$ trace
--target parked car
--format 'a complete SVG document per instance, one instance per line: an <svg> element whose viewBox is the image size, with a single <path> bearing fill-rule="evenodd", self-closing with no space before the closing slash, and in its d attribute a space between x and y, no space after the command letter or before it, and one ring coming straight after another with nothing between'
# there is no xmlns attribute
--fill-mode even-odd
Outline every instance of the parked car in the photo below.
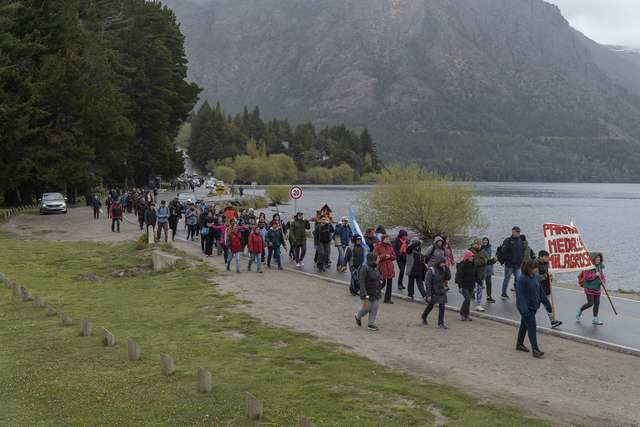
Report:
<svg viewBox="0 0 640 427"><path fill-rule="evenodd" d="M210 178L207 182L206 184L206 188L209 189L214 189L216 185L216 180L215 178Z"/></svg>
<svg viewBox="0 0 640 427"><path fill-rule="evenodd" d="M39 201L41 202L40 209L40 214L55 213L67 213L67 207L66 198L60 193L44 193Z"/></svg>

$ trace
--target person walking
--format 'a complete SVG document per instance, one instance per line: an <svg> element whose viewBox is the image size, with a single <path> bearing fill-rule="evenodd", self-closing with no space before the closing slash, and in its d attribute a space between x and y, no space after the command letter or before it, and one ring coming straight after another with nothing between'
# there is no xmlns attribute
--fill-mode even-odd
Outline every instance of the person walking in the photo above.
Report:
<svg viewBox="0 0 640 427"><path fill-rule="evenodd" d="M446 258L437 258L435 262L434 266L428 268L426 273L425 280L426 301L427 305L421 317L423 325L428 325L428 316L436 304L438 306L438 328L443 329L448 329L444 322L445 310L445 304L448 302L445 284L451 278L451 274L446 262Z"/></svg>
<svg viewBox="0 0 640 427"><path fill-rule="evenodd" d="M117 200L112 203L110 210L110 216L112 220L111 228L112 232L116 232L120 233L120 224L123 218L123 214L124 214L122 205Z"/></svg>
<svg viewBox="0 0 640 427"><path fill-rule="evenodd" d="M177 198L174 198L169 204L169 218L168 223L171 230L172 236L172 241L175 241L175 237L177 230L178 224L181 217L181 209Z"/></svg>
<svg viewBox="0 0 640 427"><path fill-rule="evenodd" d="M91 205L93 209L93 218L97 220L100 216L100 212L101 210L102 204L98 197L98 195L94 195L91 200Z"/></svg>
<svg viewBox="0 0 640 427"><path fill-rule="evenodd" d="M232 260L236 260L236 272L240 274L240 257L242 250L242 236L241 231L244 226L239 226L234 221L231 226L227 234L229 254L226 261L226 268L229 272Z"/></svg>
<svg viewBox="0 0 640 427"><path fill-rule="evenodd" d="M486 290L486 301L488 304L497 302L492 297L492 278L494 274L494 266L497 261L493 255L492 246L488 237L484 237L482 240L482 245L481 247L484 253L487 260L487 264L485 268L485 273L484 278Z"/></svg>
<svg viewBox="0 0 640 427"><path fill-rule="evenodd" d="M191 205L186 211L185 216L185 220L187 227L187 240L195 241L195 234L198 222L198 215L195 209L195 205L191 203Z"/></svg>
<svg viewBox="0 0 640 427"><path fill-rule="evenodd" d="M405 273L405 269L407 262L407 248L409 244L408 231L401 229L393 243L393 246L396 253L396 262L399 268L399 272L397 282L397 286L399 290L404 290L405 288L403 284L403 281Z"/></svg>
<svg viewBox="0 0 640 427"><path fill-rule="evenodd" d="M358 327L362 327L362 318L368 314L368 329L371 331L378 331L379 329L376 324L377 317L381 296L382 278L377 265L378 257L374 252L367 254L367 262L360 269L358 274L359 278L359 291L362 302L362 308L355 315L355 321Z"/></svg>
<svg viewBox="0 0 640 427"><path fill-rule="evenodd" d="M475 291L476 311L482 312L486 311L482 305L483 294L486 269L488 262L485 252L482 248L482 241L478 238L474 238L469 249L474 255L474 264L476 268L476 282Z"/></svg>
<svg viewBox="0 0 640 427"><path fill-rule="evenodd" d="M595 268L581 272L579 276L579 282L585 293L587 301L584 305L577 309L576 316L577 321L580 321L584 311L593 306L593 315L592 324L598 326L605 324L598 318L602 286L606 283L604 259L602 253L594 252L589 254Z"/></svg>
<svg viewBox="0 0 640 427"><path fill-rule="evenodd" d="M345 258L345 252L351 241L353 234L349 222L348 217L344 216L341 219L341 223L336 226L333 238L336 247L338 251L338 259L336 265L337 272L346 272L347 266L347 262Z"/></svg>
<svg viewBox="0 0 640 427"><path fill-rule="evenodd" d="M149 229L151 226L151 235L155 237L155 231L157 216L155 205L152 201L145 210L144 217L144 222L146 225L146 232L149 236Z"/></svg>
<svg viewBox="0 0 640 427"><path fill-rule="evenodd" d="M207 222L208 218L208 209L205 205L205 209L199 208L197 209L198 213L198 221L196 227L196 235L200 235L201 250L204 255L205 252L206 237L201 234L203 230L207 230L205 233L208 233Z"/></svg>
<svg viewBox="0 0 640 427"><path fill-rule="evenodd" d="M445 248L445 239L441 236L436 236L430 246L423 250L422 254L425 263L427 267L431 267L435 265L436 260L443 258L447 259L446 258L447 254Z"/></svg>
<svg viewBox="0 0 640 427"><path fill-rule="evenodd" d="M265 243L261 235L260 230L258 226L254 226L253 230L249 237L248 246L250 259L248 265L248 271L251 271L251 265L255 262L258 273L262 273L261 266L261 256L264 250Z"/></svg>
<svg viewBox="0 0 640 427"><path fill-rule="evenodd" d="M317 248L317 252L316 265L319 272L324 272L330 263L331 248L331 244L332 237L335 231L333 226L330 221L326 216L322 216L318 224L316 221L316 226L314 230L314 242Z"/></svg>
<svg viewBox="0 0 640 427"><path fill-rule="evenodd" d="M416 285L423 299L427 296L423 282L424 282L427 269L421 254L421 242L418 239L407 247L407 260L406 269L408 276L408 285L407 290L409 298L412 300L414 299L414 293Z"/></svg>
<svg viewBox="0 0 640 427"><path fill-rule="evenodd" d="M107 213L107 217L110 218L111 218L111 207L113 203L113 200L109 194L106 198L105 202L105 206Z"/></svg>
<svg viewBox="0 0 640 427"><path fill-rule="evenodd" d="M353 296L358 295L359 291L359 279L358 275L361 266L365 264L366 256L369 252L367 246L364 244L360 235L354 235L352 238L352 243L345 252L345 259L348 265L351 274L350 291Z"/></svg>
<svg viewBox="0 0 640 427"><path fill-rule="evenodd" d="M547 297L551 302L551 287L552 275L549 270L549 254L546 250L541 250L538 254L538 280L544 292ZM549 318L551 325L551 327L555 329L564 322L557 320L554 311L548 313Z"/></svg>
<svg viewBox="0 0 640 427"><path fill-rule="evenodd" d="M381 234L381 241L374 246L374 251L378 257L378 266L383 282L383 287L385 287L384 303L393 304L392 298L392 283L395 275L394 262L396 258L395 251L389 242L389 238L387 234Z"/></svg>
<svg viewBox="0 0 640 427"><path fill-rule="evenodd" d="M310 228L310 224L308 220L305 220L302 212L297 212L294 220L289 223L289 232L293 253L295 263L297 268L303 267L303 260L306 254L306 244L307 238L306 233Z"/></svg>
<svg viewBox="0 0 640 427"><path fill-rule="evenodd" d="M472 321L470 314L470 306L477 279L477 268L474 262L474 253L468 250L463 253L463 260L456 265L456 270L455 281L459 288L460 292L463 296L464 300L460 308L460 321Z"/></svg>
<svg viewBox="0 0 640 427"><path fill-rule="evenodd" d="M280 222L278 221L272 223L271 227L267 233L267 238L266 240L268 248L267 265L268 268L271 268L271 262L273 258L277 262L278 270L282 270L281 253L280 248L281 246L286 249L285 237L282 231Z"/></svg>
<svg viewBox="0 0 640 427"><path fill-rule="evenodd" d="M369 228L365 230L365 232L364 241L368 247L370 252L373 252L375 244L379 242L376 236L375 231L373 228Z"/></svg>
<svg viewBox="0 0 640 427"><path fill-rule="evenodd" d="M552 311L552 307L541 286L538 280L538 262L533 259L525 263L520 276L516 284L516 306L521 316L521 320L517 338L516 351L531 352L524 344L524 339L527 334L532 347L533 357L537 358L541 358L545 355L539 348L537 340L536 312L543 303L549 313Z"/></svg>
<svg viewBox="0 0 640 427"><path fill-rule="evenodd" d="M503 279L501 296L504 300L509 298L507 293L509 282L512 276L514 277L514 287L520 276L524 258L524 253L525 247L520 236L521 228L515 225L512 229L512 235L505 240L498 250L498 261L504 265L504 279Z"/></svg>
<svg viewBox="0 0 640 427"><path fill-rule="evenodd" d="M158 243L161 239L162 231L164 231L165 238L164 240L166 244L168 240L169 219L170 213L165 200L162 200L157 210L157 233L156 240Z"/></svg>

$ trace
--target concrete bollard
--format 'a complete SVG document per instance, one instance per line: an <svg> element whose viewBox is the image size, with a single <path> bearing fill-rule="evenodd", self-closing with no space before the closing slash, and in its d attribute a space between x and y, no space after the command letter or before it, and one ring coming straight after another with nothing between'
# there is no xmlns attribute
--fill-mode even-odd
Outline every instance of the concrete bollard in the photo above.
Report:
<svg viewBox="0 0 640 427"><path fill-rule="evenodd" d="M246 392L246 413L248 418L252 420L257 420L261 419L263 406L261 401L256 398L255 396L248 392Z"/></svg>
<svg viewBox="0 0 640 427"><path fill-rule="evenodd" d="M23 287L21 291L21 297L23 302L25 302L32 301L33 299L31 292L26 288Z"/></svg>
<svg viewBox="0 0 640 427"><path fill-rule="evenodd" d="M38 296L36 296L33 303L34 307L39 308L43 308L45 307L45 303L42 297Z"/></svg>
<svg viewBox="0 0 640 427"><path fill-rule="evenodd" d="M57 312L57 310L53 307L51 305L47 305L47 316L52 317L52 316L56 316Z"/></svg>
<svg viewBox="0 0 640 427"><path fill-rule="evenodd" d="M210 393L212 389L212 376L210 371L202 367L198 367L197 371L198 387L198 391L202 393Z"/></svg>
<svg viewBox="0 0 640 427"><path fill-rule="evenodd" d="M80 327L80 331L79 335L83 337L87 337L91 336L92 332L92 324L90 321L83 319L81 322Z"/></svg>
<svg viewBox="0 0 640 427"><path fill-rule="evenodd" d="M111 332L104 328L102 328L102 342L103 346L112 347L113 345L114 347L116 342L115 337Z"/></svg>
<svg viewBox="0 0 640 427"><path fill-rule="evenodd" d="M175 367L173 357L172 359L169 355L162 353L160 354L160 358L162 369L162 371L165 376L169 376L173 374L175 371Z"/></svg>
<svg viewBox="0 0 640 427"><path fill-rule="evenodd" d="M140 358L141 348L140 350L140 345L136 342L130 339L127 339L128 351L128 359L131 361L138 361Z"/></svg>
<svg viewBox="0 0 640 427"><path fill-rule="evenodd" d="M73 323L73 321L71 317L67 315L63 312L61 312L60 315L61 321L61 325L64 326L71 326Z"/></svg>
<svg viewBox="0 0 640 427"><path fill-rule="evenodd" d="M304 416L300 416L299 421L299 427L315 427L315 425L312 421L305 417Z"/></svg>

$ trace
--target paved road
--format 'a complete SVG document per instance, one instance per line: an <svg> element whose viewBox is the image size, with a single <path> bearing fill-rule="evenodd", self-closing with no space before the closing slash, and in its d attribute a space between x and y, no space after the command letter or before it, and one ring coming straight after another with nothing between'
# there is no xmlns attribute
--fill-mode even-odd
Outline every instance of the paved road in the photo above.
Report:
<svg viewBox="0 0 640 427"><path fill-rule="evenodd" d="M585 301L584 293L579 289L567 289L558 287L554 289L557 317L565 323L555 331L561 336L579 340L587 340L592 344L598 344L640 355L640 301L617 297L611 297L620 315L615 316L606 297L602 295L599 317L606 325L597 326L591 325L592 313L589 309L585 312L581 322L576 321L575 312ZM500 294L501 277L494 277L494 297L498 301L494 304L484 304L486 312L482 315L499 321L511 323L519 321L520 317L515 306L515 294L510 292L511 299L504 301L495 296ZM348 285L350 278L349 273L341 273L334 270L338 251L332 246L332 269L323 273L318 273L313 264L314 249L311 238L309 240L305 266L298 270L284 253L283 264L285 268L330 279ZM462 304L462 297L457 290L457 286L452 283L452 290L448 293L449 308L456 309ZM550 332L549 323L545 310L541 309L538 314L538 323L542 332ZM396 278L393 284L395 297L406 297L406 291L398 291ZM159 199L172 197L174 193L160 193ZM184 239L184 230L179 226L179 236ZM416 318L420 315L422 309L416 308ZM346 288L345 297L351 298ZM199 189L199 195L204 192ZM420 295L416 289L416 296Z"/></svg>

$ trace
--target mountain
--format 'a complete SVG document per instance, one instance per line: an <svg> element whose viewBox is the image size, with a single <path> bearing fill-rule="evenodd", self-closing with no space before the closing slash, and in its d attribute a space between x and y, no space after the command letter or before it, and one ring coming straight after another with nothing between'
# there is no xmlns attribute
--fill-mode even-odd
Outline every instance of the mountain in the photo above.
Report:
<svg viewBox="0 0 640 427"><path fill-rule="evenodd" d="M493 180L640 181L640 61L594 42L571 27L556 7L541 0L202 0L165 0L178 17L185 35L192 79L204 89L203 96L211 101L219 101L233 113L246 104L258 104L265 116L285 117L295 120L311 120L320 125L343 122L355 127L368 127L377 142L382 159L416 160L428 167L463 178Z"/></svg>

